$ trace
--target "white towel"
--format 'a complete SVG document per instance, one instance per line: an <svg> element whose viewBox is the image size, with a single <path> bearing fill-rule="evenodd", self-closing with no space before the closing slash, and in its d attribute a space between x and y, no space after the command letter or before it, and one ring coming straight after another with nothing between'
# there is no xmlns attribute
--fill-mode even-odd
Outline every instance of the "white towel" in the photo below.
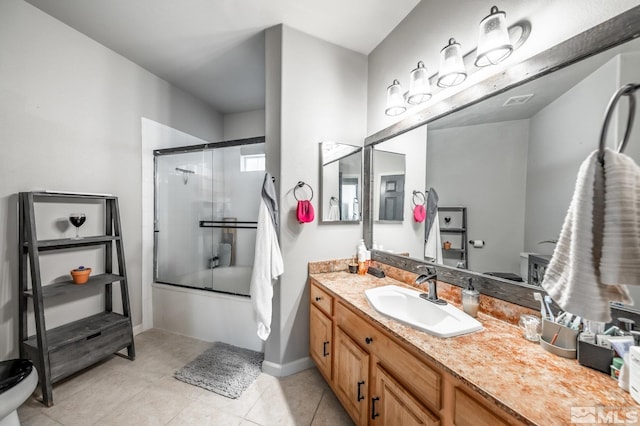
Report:
<svg viewBox="0 0 640 426"><path fill-rule="evenodd" d="M327 221L339 221L340 219L340 214L338 205L331 205L329 210L328 217Z"/></svg>
<svg viewBox="0 0 640 426"><path fill-rule="evenodd" d="M282 257L278 241L276 229L268 206L265 197L272 203L278 203L269 194L275 194L275 189L267 191L263 190L258 215L254 262L250 286L250 294L257 323L257 334L262 340L266 340L270 333L271 329L273 286L273 281L284 272ZM273 185L272 179L265 179L264 185Z"/></svg>
<svg viewBox="0 0 640 426"><path fill-rule="evenodd" d="M436 211L433 222L428 234L427 240L425 244L425 250L424 255L426 260L433 262L437 264L443 264L442 243L441 239L438 214L436 209Z"/></svg>
<svg viewBox="0 0 640 426"><path fill-rule="evenodd" d="M602 258L600 264L600 270L602 282L608 284L640 285L640 167L628 156L607 149L605 153L605 200L603 246Z"/></svg>
<svg viewBox="0 0 640 426"><path fill-rule="evenodd" d="M597 159L597 150L590 154L580 167L573 196L553 255L546 272L542 286L562 309L587 319L604 322L611 322L609 301L629 304L633 302L624 284L637 284L640 235L637 222L640 211L638 200L640 184L638 167L628 157L606 149L604 169ZM625 244L630 244L634 254L628 255L620 253L626 249ZM617 280L635 274L634 279L627 282ZM633 266L627 261L632 258L637 263Z"/></svg>

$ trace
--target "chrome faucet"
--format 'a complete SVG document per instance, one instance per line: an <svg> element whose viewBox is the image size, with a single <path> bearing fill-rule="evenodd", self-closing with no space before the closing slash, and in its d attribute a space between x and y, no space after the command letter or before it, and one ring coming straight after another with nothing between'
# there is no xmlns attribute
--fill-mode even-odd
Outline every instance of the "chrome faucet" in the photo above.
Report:
<svg viewBox="0 0 640 426"><path fill-rule="evenodd" d="M437 293L437 276L436 272L434 268L427 268L427 274L423 274L419 275L416 279L416 284L421 284L427 281L428 287L428 293L424 293L420 294L420 297L433 303L440 305L445 305L448 303L444 300L438 298Z"/></svg>

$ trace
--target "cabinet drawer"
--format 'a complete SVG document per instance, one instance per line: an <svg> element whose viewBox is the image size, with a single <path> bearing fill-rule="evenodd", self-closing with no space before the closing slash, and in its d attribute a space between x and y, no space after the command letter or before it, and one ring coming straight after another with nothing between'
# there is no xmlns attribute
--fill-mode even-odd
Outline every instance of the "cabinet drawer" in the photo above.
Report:
<svg viewBox="0 0 640 426"><path fill-rule="evenodd" d="M312 283L310 293L311 303L317 306L324 312L331 317L333 314L333 297Z"/></svg>
<svg viewBox="0 0 640 426"><path fill-rule="evenodd" d="M421 401L437 411L441 409L441 374L385 336L366 321L338 302L336 308L336 324L377 358L379 363L397 380L417 398Z"/></svg>
<svg viewBox="0 0 640 426"><path fill-rule="evenodd" d="M454 420L456 426L506 426L509 424L498 416L493 413L482 404L477 401L461 389L456 386L455 393Z"/></svg>
<svg viewBox="0 0 640 426"><path fill-rule="evenodd" d="M336 309L335 318L336 324L358 344L370 352L376 353L376 348L383 344L386 339L383 334L378 331L362 318L340 303L336 303Z"/></svg>
<svg viewBox="0 0 640 426"><path fill-rule="evenodd" d="M130 324L127 322L122 322L99 331L89 336L82 340L76 341L61 347L49 353L49 357L51 368L51 380L55 382L93 364L109 355L114 353L131 344L133 339Z"/></svg>

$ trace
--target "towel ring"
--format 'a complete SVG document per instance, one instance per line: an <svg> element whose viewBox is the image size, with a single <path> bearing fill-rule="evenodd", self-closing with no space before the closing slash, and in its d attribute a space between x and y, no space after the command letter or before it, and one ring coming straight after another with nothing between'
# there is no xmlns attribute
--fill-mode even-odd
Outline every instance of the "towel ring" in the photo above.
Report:
<svg viewBox="0 0 640 426"><path fill-rule="evenodd" d="M334 206L337 205L338 201L338 200L335 196L331 196L330 199L330 206Z"/></svg>
<svg viewBox="0 0 640 426"><path fill-rule="evenodd" d="M423 207L426 203L426 198L424 193L420 191L414 190L413 192L412 203L414 207L418 205L423 205ZM416 196L418 199L418 201L422 200L420 203L416 202Z"/></svg>
<svg viewBox="0 0 640 426"><path fill-rule="evenodd" d="M626 129L624 135L617 148L617 152L623 152L630 136L635 115L636 100L635 99L635 91L640 89L640 85L632 84L627 84L618 89L618 90L612 97L607 107L604 118L603 126L601 132L598 153L598 161L602 164L604 164L604 152L606 141L606 137L610 120L617 103L622 96L629 96L629 109Z"/></svg>
<svg viewBox="0 0 640 426"><path fill-rule="evenodd" d="M311 192L311 195L308 201L311 201L313 198L313 191L312 187L308 184L302 181L299 181L296 185L293 190L294 198L298 201L300 201L296 194L296 190L305 186L307 186Z"/></svg>

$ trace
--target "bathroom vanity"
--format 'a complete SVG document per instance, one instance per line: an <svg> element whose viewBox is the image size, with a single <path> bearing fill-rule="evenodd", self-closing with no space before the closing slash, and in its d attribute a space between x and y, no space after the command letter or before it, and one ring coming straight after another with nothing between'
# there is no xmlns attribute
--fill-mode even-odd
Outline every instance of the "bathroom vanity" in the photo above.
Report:
<svg viewBox="0 0 640 426"><path fill-rule="evenodd" d="M491 425L522 424L571 424L572 408L615 409L621 407L615 414L619 420L634 415L640 408L627 393L618 388L617 383L606 375L579 365L576 360L560 358L545 351L537 344L525 340L517 327L488 315L478 315L485 330L453 338L442 339L414 329L376 312L365 299L365 290L391 284L406 285L394 279L352 274L345 271L316 273L310 273L310 355L346 410L357 424Z"/></svg>

